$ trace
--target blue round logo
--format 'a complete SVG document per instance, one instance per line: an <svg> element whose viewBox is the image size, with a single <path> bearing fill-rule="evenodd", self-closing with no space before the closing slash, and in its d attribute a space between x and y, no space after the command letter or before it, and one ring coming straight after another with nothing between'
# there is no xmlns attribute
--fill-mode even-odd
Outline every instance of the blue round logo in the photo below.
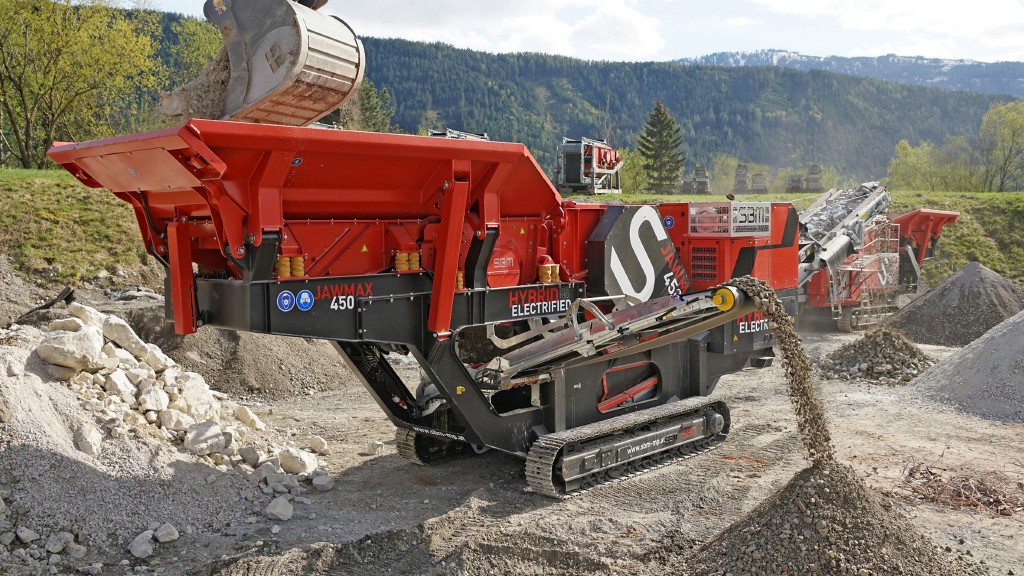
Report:
<svg viewBox="0 0 1024 576"><path fill-rule="evenodd" d="M675 220L673 216L670 215L663 218L663 224L666 229L673 229L675 222Z"/></svg>
<svg viewBox="0 0 1024 576"><path fill-rule="evenodd" d="M314 298L312 294L309 290L302 290L296 294L296 305L300 311L309 311L313 306L314 302Z"/></svg>
<svg viewBox="0 0 1024 576"><path fill-rule="evenodd" d="M277 300L277 307L283 312L289 312L295 305L295 297L292 292L286 290L279 293Z"/></svg>

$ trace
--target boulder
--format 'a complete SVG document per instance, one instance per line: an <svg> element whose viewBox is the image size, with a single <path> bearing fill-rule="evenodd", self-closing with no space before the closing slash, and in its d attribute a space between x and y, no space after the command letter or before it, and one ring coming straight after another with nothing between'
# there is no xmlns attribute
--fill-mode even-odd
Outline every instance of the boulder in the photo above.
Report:
<svg viewBox="0 0 1024 576"><path fill-rule="evenodd" d="M334 484L334 478L326 474L313 476L312 481L313 488L319 491L327 491L332 489Z"/></svg>
<svg viewBox="0 0 1024 576"><path fill-rule="evenodd" d="M57 554L65 550L68 545L74 542L74 535L69 532L60 532L49 537L45 545L45 550L52 554Z"/></svg>
<svg viewBox="0 0 1024 576"><path fill-rule="evenodd" d="M181 390L179 400L185 403L188 414L198 421L218 418L221 403L213 395L203 376L193 372L184 372L177 377L176 384Z"/></svg>
<svg viewBox="0 0 1024 576"><path fill-rule="evenodd" d="M135 557L141 559L145 559L152 555L154 549L152 541L154 532L151 530L147 530L135 537L128 547L129 552Z"/></svg>
<svg viewBox="0 0 1024 576"><path fill-rule="evenodd" d="M120 370L116 370L107 376L104 382L104 387L108 393L119 396L129 405L135 403L137 388L130 380L124 371Z"/></svg>
<svg viewBox="0 0 1024 576"><path fill-rule="evenodd" d="M187 430L196 423L193 418L184 413L174 409L165 409L159 413L159 418L160 426L172 431L178 432Z"/></svg>
<svg viewBox="0 0 1024 576"><path fill-rule="evenodd" d="M87 549L85 546L74 543L69 543L63 552L73 559L80 559L85 557L87 553Z"/></svg>
<svg viewBox="0 0 1024 576"><path fill-rule="evenodd" d="M112 341L132 354L137 358L144 361L150 349L146 344L123 319L115 316L108 316L103 323L103 336Z"/></svg>
<svg viewBox="0 0 1024 576"><path fill-rule="evenodd" d="M151 386L139 394L137 398L138 402L138 406L141 411L162 411L168 409L169 398L166 392L155 386Z"/></svg>
<svg viewBox="0 0 1024 576"><path fill-rule="evenodd" d="M319 454L328 454L328 445L325 439L321 437L316 435L312 435L309 441L309 445L310 449Z"/></svg>
<svg viewBox="0 0 1024 576"><path fill-rule="evenodd" d="M35 541L39 539L39 534L32 530L26 527L19 527L16 531L17 538L23 543L28 544Z"/></svg>
<svg viewBox="0 0 1024 576"><path fill-rule="evenodd" d="M235 411L236 418L241 422L257 430L265 430L266 426L247 406L238 406Z"/></svg>
<svg viewBox="0 0 1024 576"><path fill-rule="evenodd" d="M102 329L107 316L92 308L77 302L72 302L67 309L72 316L77 318L87 325Z"/></svg>
<svg viewBox="0 0 1024 576"><path fill-rule="evenodd" d="M265 511L267 517L273 520L287 521L293 516L293 506L286 496L281 495L273 499L267 507Z"/></svg>
<svg viewBox="0 0 1024 576"><path fill-rule="evenodd" d="M161 372L169 368L175 364L174 360L164 354L158 346L150 343L151 344L147 344L148 352L143 360L153 368L157 372Z"/></svg>
<svg viewBox="0 0 1024 576"><path fill-rule="evenodd" d="M220 426L214 421L208 420L189 427L184 440L184 448L196 455L205 455L221 451L225 448L225 440Z"/></svg>
<svg viewBox="0 0 1024 576"><path fill-rule="evenodd" d="M97 428L89 424L85 424L77 429L74 434L74 442L76 447L81 451L89 455L94 457L100 454L103 435Z"/></svg>
<svg viewBox="0 0 1024 576"><path fill-rule="evenodd" d="M306 451L293 448L286 448L278 453L281 468L286 472L293 474L310 474L318 468L319 464L316 455Z"/></svg>
<svg viewBox="0 0 1024 576"><path fill-rule="evenodd" d="M154 532L154 536L160 544L176 540L179 538L179 534L175 527L168 523L162 523Z"/></svg>
<svg viewBox="0 0 1024 576"><path fill-rule="evenodd" d="M77 369L51 364L47 364L47 370L54 380L59 381L68 381L74 377L79 373Z"/></svg>
<svg viewBox="0 0 1024 576"><path fill-rule="evenodd" d="M266 479L267 485L271 487L275 492L282 493L288 493L294 488L299 488L299 482L297 476L285 473L275 473L267 474Z"/></svg>
<svg viewBox="0 0 1024 576"><path fill-rule="evenodd" d="M240 448L238 453L246 464L253 467L257 466L261 458L260 451L254 446L248 445Z"/></svg>
<svg viewBox="0 0 1024 576"><path fill-rule="evenodd" d="M80 331L85 325L80 319L73 317L55 320L49 323L46 328L47 332L63 331L74 332Z"/></svg>
<svg viewBox="0 0 1024 576"><path fill-rule="evenodd" d="M51 364L77 370L81 370L100 358L103 344L103 335L96 327L88 326L76 332L61 331L52 333L42 340L36 349L37 356Z"/></svg>

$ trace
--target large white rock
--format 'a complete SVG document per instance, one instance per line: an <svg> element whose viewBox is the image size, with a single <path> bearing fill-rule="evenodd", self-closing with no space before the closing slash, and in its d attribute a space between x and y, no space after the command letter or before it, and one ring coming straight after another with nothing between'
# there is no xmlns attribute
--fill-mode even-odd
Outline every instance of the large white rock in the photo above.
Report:
<svg viewBox="0 0 1024 576"><path fill-rule="evenodd" d="M194 419L182 412L172 409L167 409L160 412L159 417L160 426L176 432L184 431L195 424Z"/></svg>
<svg viewBox="0 0 1024 576"><path fill-rule="evenodd" d="M132 354L137 358L144 361L150 349L146 344L123 319L113 316L108 316L103 323L103 336L112 341Z"/></svg>
<svg viewBox="0 0 1024 576"><path fill-rule="evenodd" d="M157 345L151 343L147 344L148 352L143 360L153 368L157 372L161 372L171 367L175 364L174 360L167 356L162 351Z"/></svg>
<svg viewBox="0 0 1024 576"><path fill-rule="evenodd" d="M84 323L79 319L71 316L70 318L58 319L51 322L47 325L46 330L48 332L63 331L74 332L78 332L84 327Z"/></svg>
<svg viewBox="0 0 1024 576"><path fill-rule="evenodd" d="M53 555L61 552L70 544L74 542L74 535L68 532L60 532L50 536L45 545L45 550Z"/></svg>
<svg viewBox="0 0 1024 576"><path fill-rule="evenodd" d="M221 451L227 446L220 426L215 421L209 420L192 425L186 433L184 441L184 448L189 451L197 455L204 455Z"/></svg>
<svg viewBox="0 0 1024 576"><path fill-rule="evenodd" d="M137 386L144 380L152 377L149 371L144 369L138 368L135 368L125 371L126 375L131 382Z"/></svg>
<svg viewBox="0 0 1024 576"><path fill-rule="evenodd" d="M293 448L287 448L282 450L278 453L281 468L286 472L293 474L310 474L317 469L319 464L316 455L306 451Z"/></svg>
<svg viewBox="0 0 1024 576"><path fill-rule="evenodd" d="M104 382L104 387L108 393L121 397L126 403L130 405L134 403L136 398L137 390L136 386L132 383L124 371L120 370L116 370L107 376Z"/></svg>
<svg viewBox="0 0 1024 576"><path fill-rule="evenodd" d="M128 549L131 554L137 558L144 559L152 555L154 547L153 546L152 540L154 532L151 530L147 530L140 534L129 544Z"/></svg>
<svg viewBox="0 0 1024 576"><path fill-rule="evenodd" d="M81 370L100 358L103 344L103 335L97 328L90 326L75 332L60 331L52 333L42 340L36 349L37 356L52 364L77 370Z"/></svg>
<svg viewBox="0 0 1024 576"><path fill-rule="evenodd" d="M199 374L192 372L184 372L177 377L176 384L181 390L179 400L185 403L187 413L198 421L218 418L220 408L220 403L213 395L204 378Z"/></svg>
<svg viewBox="0 0 1024 576"><path fill-rule="evenodd" d="M137 398L138 404L138 408L143 412L152 410L158 412L168 409L169 397L161 388L155 386L151 386L139 394Z"/></svg>
<svg viewBox="0 0 1024 576"><path fill-rule="evenodd" d="M73 316L79 319L85 324L102 329L106 316L95 309L77 302L68 305L68 312Z"/></svg>
<svg viewBox="0 0 1024 576"><path fill-rule="evenodd" d="M328 454L329 450L328 445L325 439L317 435L312 435L309 441L309 445L310 449L319 454Z"/></svg>
<svg viewBox="0 0 1024 576"><path fill-rule="evenodd" d="M176 540L179 538L179 533L175 527L168 523L162 523L154 532L154 536L160 543L164 543Z"/></svg>
<svg viewBox="0 0 1024 576"><path fill-rule="evenodd" d="M87 424L78 428L74 434L74 442L76 447L81 451L91 456L99 456L101 449L103 435L96 427Z"/></svg>
<svg viewBox="0 0 1024 576"><path fill-rule="evenodd" d="M139 367L139 361L129 352L109 342L104 347L104 352L110 357L117 358L120 365L129 369L134 369Z"/></svg>
<svg viewBox="0 0 1024 576"><path fill-rule="evenodd" d="M248 426L257 430L265 430L266 426L252 410L245 406L238 406L235 411L235 415L237 419Z"/></svg>
<svg viewBox="0 0 1024 576"><path fill-rule="evenodd" d="M274 520L287 521L293 516L293 507L287 498L288 497L282 495L273 499L267 507L265 512L268 518Z"/></svg>

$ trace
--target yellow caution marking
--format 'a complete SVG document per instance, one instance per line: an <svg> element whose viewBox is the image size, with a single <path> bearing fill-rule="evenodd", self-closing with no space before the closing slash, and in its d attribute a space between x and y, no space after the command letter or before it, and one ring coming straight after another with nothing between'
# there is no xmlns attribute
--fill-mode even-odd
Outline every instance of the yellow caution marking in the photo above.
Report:
<svg viewBox="0 0 1024 576"><path fill-rule="evenodd" d="M368 248L366 244L364 244L361 249L361 252L365 253L368 252Z"/></svg>

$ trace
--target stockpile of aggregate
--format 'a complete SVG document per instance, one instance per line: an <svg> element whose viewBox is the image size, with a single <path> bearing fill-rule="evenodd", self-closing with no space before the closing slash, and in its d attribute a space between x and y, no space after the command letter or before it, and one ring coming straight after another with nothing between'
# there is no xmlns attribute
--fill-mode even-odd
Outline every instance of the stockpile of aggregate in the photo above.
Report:
<svg viewBox="0 0 1024 576"><path fill-rule="evenodd" d="M889 508L884 500L870 490L851 467L837 463L815 465L797 474L787 485L698 551L696 556L687 562L689 570L695 575L750 574L828 574L866 576L897 574L951 576L988 574L985 570L957 553L945 551L916 531L908 519Z"/></svg>
<svg viewBox="0 0 1024 576"><path fill-rule="evenodd" d="M946 358L937 364L916 382L926 394L945 400L967 413L998 421L1024 423L1024 310L1000 323L972 343Z"/></svg>
<svg viewBox="0 0 1024 576"><path fill-rule="evenodd" d="M916 343L958 347L968 345L996 325L1024 309L1024 289L990 269L978 263L970 263L937 287L917 298L887 320L886 326L901 332Z"/></svg>
<svg viewBox="0 0 1024 576"><path fill-rule="evenodd" d="M870 491L853 469L836 461L824 412L813 391L810 366L800 340L776 295L762 282L746 277L733 282L745 291L767 315L782 353L792 399L802 439L813 465L796 475L789 483L747 515L737 521L716 538L699 549L695 557L687 560L686 566L669 567L700 575L785 574L849 574L859 576L894 574L974 575L987 573L964 558L943 551L926 537L918 533L907 519L889 508L877 495ZM894 341L890 336L881 336L880 341Z"/></svg>
<svg viewBox="0 0 1024 576"><path fill-rule="evenodd" d="M935 362L914 344L898 333L885 329L880 329L869 333L860 339L846 344L825 357L820 364L822 371L829 377L840 379L860 380L885 385L905 384L918 376Z"/></svg>

